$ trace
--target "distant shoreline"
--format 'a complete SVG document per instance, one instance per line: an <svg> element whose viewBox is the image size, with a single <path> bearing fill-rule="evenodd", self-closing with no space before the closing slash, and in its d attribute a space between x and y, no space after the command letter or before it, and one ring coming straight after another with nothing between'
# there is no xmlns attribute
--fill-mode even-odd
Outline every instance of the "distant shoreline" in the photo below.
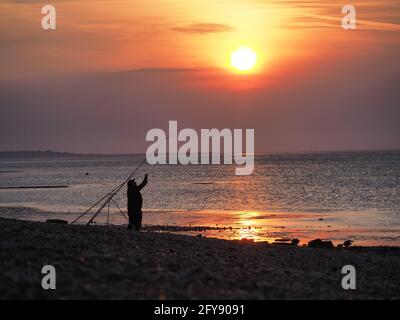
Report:
<svg viewBox="0 0 400 320"><path fill-rule="evenodd" d="M40 159L38 160L59 159L91 159L102 158L125 157L144 156L146 153L117 153L113 154L91 153L81 153L61 152L50 150L44 151L0 151L0 160L33 160ZM315 151L297 151L275 152L256 152L255 155L269 155L273 156L286 155L306 155L310 156L314 155L337 154L365 154L388 153L399 153L400 149L389 149L387 150L384 149L380 150L349 150Z"/></svg>
<svg viewBox="0 0 400 320"><path fill-rule="evenodd" d="M11 189L9 190L16 189L52 189L67 188L70 186L66 185L44 185L42 186L0 186L0 190L6 190Z"/></svg>
<svg viewBox="0 0 400 320"><path fill-rule="evenodd" d="M45 151L0 151L0 160L9 160L32 159L60 159L89 158L87 159L110 157L121 156L119 157L136 156L141 154L97 154L91 153L85 154L64 152L60 152L49 150Z"/></svg>

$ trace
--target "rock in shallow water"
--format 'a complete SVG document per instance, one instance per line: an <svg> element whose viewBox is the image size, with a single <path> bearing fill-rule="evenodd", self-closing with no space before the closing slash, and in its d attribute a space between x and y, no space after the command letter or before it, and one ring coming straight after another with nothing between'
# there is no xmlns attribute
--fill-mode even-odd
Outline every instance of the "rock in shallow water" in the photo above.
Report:
<svg viewBox="0 0 400 320"><path fill-rule="evenodd" d="M47 219L46 221L47 223L62 224L68 224L68 221L59 219Z"/></svg>
<svg viewBox="0 0 400 320"><path fill-rule="evenodd" d="M334 247L332 241L323 241L320 239L316 239L309 242L308 243L308 247L316 248L320 248L333 249Z"/></svg>
<svg viewBox="0 0 400 320"><path fill-rule="evenodd" d="M347 247L351 246L354 241L352 240L346 240L343 244L343 246Z"/></svg>

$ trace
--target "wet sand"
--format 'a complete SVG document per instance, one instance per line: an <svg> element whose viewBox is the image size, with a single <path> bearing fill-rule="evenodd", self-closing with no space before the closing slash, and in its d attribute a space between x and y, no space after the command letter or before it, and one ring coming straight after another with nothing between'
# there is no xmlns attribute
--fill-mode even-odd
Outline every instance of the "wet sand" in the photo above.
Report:
<svg viewBox="0 0 400 320"><path fill-rule="evenodd" d="M399 225L395 223L383 226L378 225L382 220L382 215L374 213L365 214L350 212L320 213L282 213L217 211L209 210L198 211L154 210L143 210L143 223L145 231L155 231L177 233L191 236L201 234L208 238L215 238L229 240L239 240L243 238L249 238L257 242L264 241L273 242L282 239L299 239L301 245L306 244L310 241L317 238L330 241L337 245L349 240L354 240L353 245L378 247L376 246L400 246L400 232ZM28 207L15 207L10 204L5 206L0 205L0 217L33 221L45 221L49 219L62 219L71 222L81 214L86 208L77 207L68 212L71 208L49 207L40 208ZM122 216L118 209L110 210L110 223L116 225L123 225L127 223L126 218ZM95 219L96 224L104 225L108 222L107 209ZM95 209L80 219L77 223L84 224L93 216ZM35 206L34 202L28 205Z"/></svg>
<svg viewBox="0 0 400 320"><path fill-rule="evenodd" d="M226 299L400 299L400 248L380 247L356 247L345 249L325 249L273 244L231 241L150 231L138 233L127 232L122 226L103 226L63 225L39 222L0 219L0 298L33 299L63 299L67 298L80 299ZM46 264L54 265L57 273L57 289L46 291L41 288L41 267ZM341 286L341 268L347 264L355 265L357 273L357 290L343 290Z"/></svg>

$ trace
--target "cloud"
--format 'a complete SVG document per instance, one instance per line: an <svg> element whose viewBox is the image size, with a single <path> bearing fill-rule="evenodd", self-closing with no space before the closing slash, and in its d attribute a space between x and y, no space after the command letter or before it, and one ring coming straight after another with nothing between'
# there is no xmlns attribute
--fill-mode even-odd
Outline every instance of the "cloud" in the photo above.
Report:
<svg viewBox="0 0 400 320"><path fill-rule="evenodd" d="M341 22L344 15L341 10L346 3L341 0L332 0L328 1L314 0L253 0L258 3L262 3L266 6L281 11L288 10L294 13L290 18L286 28L291 29L321 29L341 28ZM399 17L400 11L400 5L398 0L367 0L353 4L356 10L357 29L367 31L400 31Z"/></svg>
<svg viewBox="0 0 400 320"><path fill-rule="evenodd" d="M192 68L137 68L139 69L135 69L120 71L109 73L110 74L144 74L163 73L178 73L194 71L196 70Z"/></svg>
<svg viewBox="0 0 400 320"><path fill-rule="evenodd" d="M225 32L229 32L234 30L234 28L228 25L223 24L211 23L195 23L186 26L178 27L171 28L171 30L178 32L190 34L203 34L212 33Z"/></svg>
<svg viewBox="0 0 400 320"><path fill-rule="evenodd" d="M361 26L362 29L369 30L393 31L400 31L400 24L376 21L357 19L356 21L358 26ZM304 14L302 16L307 17L315 19L320 21L341 22L342 18L343 17L335 17L326 15ZM330 26L336 27L340 26L339 22L338 24L333 25L333 24Z"/></svg>

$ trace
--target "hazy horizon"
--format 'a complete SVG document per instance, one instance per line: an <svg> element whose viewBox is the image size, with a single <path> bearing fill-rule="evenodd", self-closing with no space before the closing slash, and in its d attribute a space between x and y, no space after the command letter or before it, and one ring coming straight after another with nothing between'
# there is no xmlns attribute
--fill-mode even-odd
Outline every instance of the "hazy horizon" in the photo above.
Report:
<svg viewBox="0 0 400 320"><path fill-rule="evenodd" d="M361 149L359 150L309 150L287 151L267 151L255 152L254 155L283 154L307 154L330 153L365 153L396 152L400 152L400 149ZM41 150L0 150L0 153L44 153L49 152L61 154L84 155L114 156L139 155L145 155L147 152L121 153L95 153L87 152L83 153L79 152L58 150L46 149ZM225 153L221 152L221 156ZM202 154L200 153L194 153L197 154Z"/></svg>

